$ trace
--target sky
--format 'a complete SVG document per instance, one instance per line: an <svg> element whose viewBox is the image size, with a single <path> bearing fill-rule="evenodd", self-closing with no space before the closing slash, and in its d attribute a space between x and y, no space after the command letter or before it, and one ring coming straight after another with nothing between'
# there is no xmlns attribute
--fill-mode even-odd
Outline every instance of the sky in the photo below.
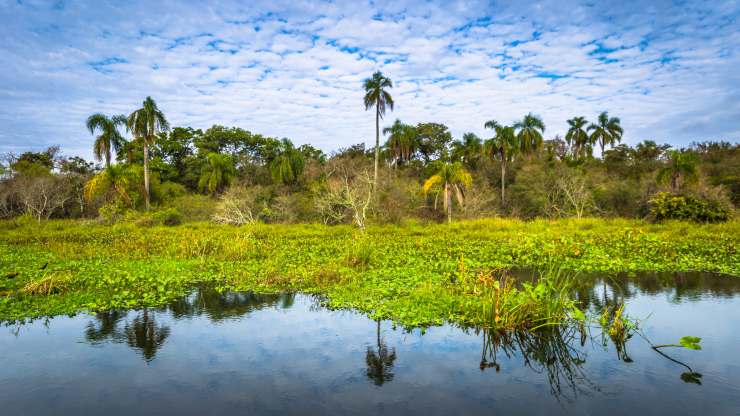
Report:
<svg viewBox="0 0 740 416"><path fill-rule="evenodd" d="M374 114L363 107L362 81L378 69L393 80L394 111L387 113L381 127L398 118L407 123L438 122L447 125L456 139L470 131L484 138L492 135L482 127L488 119L510 124L530 112L541 116L546 125L545 138L565 135L568 117L583 116L593 121L602 110L622 119L625 143L633 145L646 139L681 147L698 140L740 141L740 1L551 1L531 2L403 1L259 1L234 2L116 1L54 1L0 0L0 155L60 145L64 154L90 157L93 138L84 124L90 113L127 114L139 107L146 96L153 96L172 125L205 129L214 124L241 127L255 133L311 144L327 152L361 142L374 143Z"/></svg>

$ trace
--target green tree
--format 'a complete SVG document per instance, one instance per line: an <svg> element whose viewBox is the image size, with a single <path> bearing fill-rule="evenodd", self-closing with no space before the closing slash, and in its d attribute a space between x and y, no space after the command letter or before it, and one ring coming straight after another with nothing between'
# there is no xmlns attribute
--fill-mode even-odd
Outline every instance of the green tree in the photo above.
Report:
<svg viewBox="0 0 740 416"><path fill-rule="evenodd" d="M515 130L518 130L517 135L518 140L521 147L521 153L528 154L535 152L540 148L543 142L543 136L545 129L545 125L540 117L529 113L521 121L517 122L513 126Z"/></svg>
<svg viewBox="0 0 740 416"><path fill-rule="evenodd" d="M100 113L96 113L87 118L86 125L91 134L95 135L96 131L100 131L101 134L96 138L93 148L93 155L98 162L104 159L106 168L110 167L111 155L111 151L114 150L118 153L125 142L125 140L118 130L118 127L125 127L127 123L126 117L122 115L116 115L109 117Z"/></svg>
<svg viewBox="0 0 740 416"><path fill-rule="evenodd" d="M232 156L228 154L208 153L206 165L203 167L198 185L200 190L212 194L220 191L226 186L230 184L236 174L236 171Z"/></svg>
<svg viewBox="0 0 740 416"><path fill-rule="evenodd" d="M390 134L386 146L393 157L397 165L403 163L410 161L417 150L417 145L416 130L414 126L403 124L400 120L396 119L392 126L383 129L384 135Z"/></svg>
<svg viewBox="0 0 740 416"><path fill-rule="evenodd" d="M419 153L420 153L426 164L433 160L448 159L448 146L452 140L452 136L447 126L443 124L429 122L431 123L420 123L415 127Z"/></svg>
<svg viewBox="0 0 740 416"><path fill-rule="evenodd" d="M568 122L569 128L565 136L566 143L572 148L573 157L578 158L584 157L586 153L591 154L591 144L588 133L586 131L588 121L583 117L578 116L566 121Z"/></svg>
<svg viewBox="0 0 740 416"><path fill-rule="evenodd" d="M303 171L305 163L305 158L302 152L295 148L292 142L289 139L285 138L280 141L280 145L274 158L269 163L270 172L274 181L283 184L295 184L298 180Z"/></svg>
<svg viewBox="0 0 740 416"><path fill-rule="evenodd" d="M612 146L616 143L621 142L623 130L620 124L620 119L616 117L609 117L607 111L601 113L598 117L597 123L589 124L588 131L592 131L590 138L591 143L599 143L601 150L602 158L603 156L606 145Z"/></svg>
<svg viewBox="0 0 740 416"><path fill-rule="evenodd" d="M385 114L387 106L393 112L394 102L391 95L387 90L393 87L391 80L383 75L380 71L376 71L372 76L364 81L364 89L365 91L364 102L366 110L375 107L376 111L376 140L375 151L374 174L374 187L377 187L378 172L380 152L380 144L379 140L380 134L380 128L379 126L380 120Z"/></svg>
<svg viewBox="0 0 740 416"><path fill-rule="evenodd" d="M148 210L150 205L149 162L149 146L153 144L159 133L169 130L169 124L163 113L158 107L156 103L151 97L147 97L143 102L143 107L132 112L128 118L127 123L128 128L133 134L135 138L142 140L144 155L144 196L146 209Z"/></svg>
<svg viewBox="0 0 740 416"><path fill-rule="evenodd" d="M485 123L484 127L488 129L493 129L495 133L494 137L486 141L484 145L484 153L492 159L498 157L501 164L501 199L503 204L505 198L505 180L507 165L519 151L520 145L518 138L515 134L513 127L501 125L494 120L490 120Z"/></svg>
<svg viewBox="0 0 740 416"><path fill-rule="evenodd" d="M482 142L480 138L473 133L465 133L463 136L462 141L453 141L451 144L451 154L453 159L461 162L470 169L474 170L476 169L482 153Z"/></svg>
<svg viewBox="0 0 740 416"><path fill-rule="evenodd" d="M698 159L694 152L673 150L669 152L669 156L666 165L659 169L657 177L658 181L664 183L668 183L673 192L678 192L683 184L688 182L695 181L698 177L698 167L697 169Z"/></svg>
<svg viewBox="0 0 740 416"><path fill-rule="evenodd" d="M437 195L442 192L443 200L443 207L447 215L448 223L451 223L452 217L452 195L454 193L459 205L464 204L464 187L469 186L472 182L472 178L469 172L466 171L460 162L451 163L438 161L436 163L436 173L426 180L423 185L423 191L426 194L435 189ZM435 197L435 209L437 204L437 196Z"/></svg>
<svg viewBox="0 0 740 416"><path fill-rule="evenodd" d="M84 186L84 193L85 199L89 201L98 196L104 195L112 189L118 198L127 206L131 208L135 208L137 197L140 191L136 185L141 183L142 175L142 168L137 165L118 164L111 166L92 177Z"/></svg>

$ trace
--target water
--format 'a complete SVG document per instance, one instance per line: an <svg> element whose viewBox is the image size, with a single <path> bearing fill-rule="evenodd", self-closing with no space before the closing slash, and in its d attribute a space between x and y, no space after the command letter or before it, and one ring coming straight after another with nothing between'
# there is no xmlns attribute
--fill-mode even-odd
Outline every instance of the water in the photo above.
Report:
<svg viewBox="0 0 740 416"><path fill-rule="evenodd" d="M589 278L577 296L595 310L605 303L625 302L628 315L642 319L643 334L654 344L676 343L682 335L702 336L702 351L673 348L662 349L671 359L656 353L645 338L636 334L618 349L607 338L605 347L599 328L592 328L581 346L581 334L574 328L565 328L545 334L512 336L506 339L474 330L446 326L408 332L353 312L327 310L313 297L302 295L219 294L204 289L166 308L66 317L0 328L0 415L146 415L261 414L411 415L540 414L740 415L740 278L690 274L602 278Z"/></svg>

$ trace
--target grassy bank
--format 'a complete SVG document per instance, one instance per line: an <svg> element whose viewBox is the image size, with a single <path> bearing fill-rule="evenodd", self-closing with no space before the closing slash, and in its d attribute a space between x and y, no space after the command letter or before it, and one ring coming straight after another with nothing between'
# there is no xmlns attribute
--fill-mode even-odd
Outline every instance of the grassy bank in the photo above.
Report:
<svg viewBox="0 0 740 416"><path fill-rule="evenodd" d="M106 226L71 221L31 222L0 222L0 321L89 310L98 310L162 304L184 294L196 284L214 284L221 288L262 291L297 290L324 294L331 306L355 308L408 325L435 324L444 320L477 325L490 319L493 304L502 302L503 285L495 271L513 266L566 271L683 271L700 270L740 275L740 222L704 225L684 223L650 224L638 221L596 219L524 222L513 220L494 219L443 225L370 226L365 236L347 226L297 225L259 225L239 227L199 224L165 227L142 228L126 224ZM503 326L532 326L558 317L557 312L540 310L536 305L551 301L567 310L567 299L561 299L560 287L543 285L509 292L505 301L513 303L500 310L519 305L522 316L502 315L498 318Z"/></svg>

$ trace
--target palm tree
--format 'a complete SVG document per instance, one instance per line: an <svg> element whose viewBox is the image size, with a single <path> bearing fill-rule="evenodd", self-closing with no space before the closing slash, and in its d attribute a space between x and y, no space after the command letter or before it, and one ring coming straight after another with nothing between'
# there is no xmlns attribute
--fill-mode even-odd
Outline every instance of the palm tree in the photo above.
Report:
<svg viewBox="0 0 740 416"><path fill-rule="evenodd" d="M366 110L375 107L376 111L376 141L375 152L374 177L373 188L377 186L379 160L380 154L380 148L379 139L380 133L379 124L380 120L384 115L388 106L392 112L394 105L392 96L385 90L393 87L391 80L383 75L380 71L376 71L372 76L364 81L364 87L365 91L364 102Z"/></svg>
<svg viewBox="0 0 740 416"><path fill-rule="evenodd" d="M134 137L143 140L144 162L144 186L145 190L144 194L146 209L149 210L150 200L149 177L148 154L148 146L153 144L158 134L165 131L169 130L169 124L163 113L158 107L156 103L151 97L147 97L143 102L143 106L129 115L127 123L128 129L133 133Z"/></svg>
<svg viewBox="0 0 740 416"><path fill-rule="evenodd" d="M92 136L98 130L102 133L95 139L93 150L93 155L97 161L101 161L105 158L105 165L107 169L110 166L111 154L112 149L118 152L125 142L125 140L118 130L118 126L126 127L127 120L124 115L116 115L109 117L100 113L96 113L87 118L86 125Z"/></svg>
<svg viewBox="0 0 740 416"><path fill-rule="evenodd" d="M462 141L455 141L451 142L452 158L460 161L471 169L476 169L478 160L479 160L482 152L482 143L480 138L473 133L465 133L463 136Z"/></svg>
<svg viewBox="0 0 740 416"><path fill-rule="evenodd" d="M590 139L585 129L587 127L588 121L583 117L578 116L566 121L568 122L569 128L565 136L565 139L569 146L572 146L573 152L573 156L577 158L582 157L582 152L586 149L589 144Z"/></svg>
<svg viewBox="0 0 740 416"><path fill-rule="evenodd" d="M448 223L451 223L452 217L452 195L454 191L458 204L462 205L464 201L464 196L463 191L465 186L470 186L472 179L470 173L465 170L460 162L449 163L437 161L437 173L428 178L423 185L423 190L425 194L434 189L438 190L436 195L438 195L441 190L443 194L443 207L447 214ZM435 197L435 209L437 205L437 196Z"/></svg>
<svg viewBox="0 0 740 416"><path fill-rule="evenodd" d="M283 184L292 184L296 183L302 172L305 164L305 159L302 153L294 147L293 143L285 137L281 142L276 156L269 162L269 168L274 181Z"/></svg>
<svg viewBox="0 0 740 416"><path fill-rule="evenodd" d="M134 184L140 183L142 176L141 167L133 165L118 164L111 166L97 174L86 183L84 187L84 197L89 201L98 196L107 193L112 189L121 201L131 208L135 208L136 197L138 193Z"/></svg>
<svg viewBox="0 0 740 416"><path fill-rule="evenodd" d="M616 117L609 117L607 112L605 111L599 115L597 123L589 124L588 131L593 131L590 136L591 143L599 143L601 149L602 159L606 145L612 146L616 143L621 141L623 130L620 124L620 119Z"/></svg>
<svg viewBox="0 0 740 416"><path fill-rule="evenodd" d="M517 122L513 126L515 130L518 130L517 137L521 147L521 152L525 154L533 153L541 147L543 140L543 134L545 130L545 125L540 117L529 113L521 121Z"/></svg>
<svg viewBox="0 0 740 416"><path fill-rule="evenodd" d="M397 118L392 125L383 129L383 135L390 134L386 146L395 160L397 164L410 161L417 150L416 130L414 126L408 125L403 123Z"/></svg>
<svg viewBox="0 0 740 416"><path fill-rule="evenodd" d="M698 172L697 165L698 161L696 155L691 152L674 150L669 152L668 163L658 171L657 181L664 183L668 182L672 192L678 192L682 183L696 180L698 177Z"/></svg>
<svg viewBox="0 0 740 416"><path fill-rule="evenodd" d="M501 199L503 204L505 197L505 180L507 163L511 161L521 147L517 136L515 135L513 127L500 125L494 120L490 120L485 123L484 127L488 129L494 129L495 133L494 137L486 141L484 147L484 153L492 158L498 157L501 163Z"/></svg>
<svg viewBox="0 0 740 416"><path fill-rule="evenodd" d="M229 154L209 153L207 156L207 164L202 170L198 185L201 191L206 191L211 194L214 194L229 184L236 174L236 170L234 164L232 156Z"/></svg>

